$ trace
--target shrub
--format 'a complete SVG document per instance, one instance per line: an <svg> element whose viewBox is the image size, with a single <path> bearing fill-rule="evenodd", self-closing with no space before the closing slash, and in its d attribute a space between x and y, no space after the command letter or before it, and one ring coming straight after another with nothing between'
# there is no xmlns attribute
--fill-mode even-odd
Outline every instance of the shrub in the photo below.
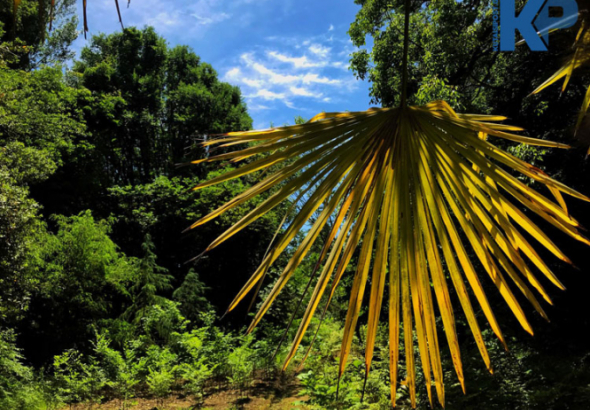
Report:
<svg viewBox="0 0 590 410"><path fill-rule="evenodd" d="M47 408L46 398L39 382L34 379L32 369L22 364L22 356L20 350L16 348L15 341L15 333L9 330L0 331L0 408L4 410L31 410Z"/></svg>

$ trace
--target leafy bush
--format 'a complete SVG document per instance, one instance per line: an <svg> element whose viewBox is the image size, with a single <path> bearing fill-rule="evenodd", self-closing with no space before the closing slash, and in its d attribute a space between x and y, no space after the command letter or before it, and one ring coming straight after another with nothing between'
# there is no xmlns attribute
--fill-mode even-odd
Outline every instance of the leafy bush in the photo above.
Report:
<svg viewBox="0 0 590 410"><path fill-rule="evenodd" d="M207 358L203 358L198 361L195 361L191 363L184 363L181 367L182 377L184 381L183 389L191 394L197 400L202 400L204 393L204 385L211 375L214 368L214 366L208 366L205 362Z"/></svg>
<svg viewBox="0 0 590 410"><path fill-rule="evenodd" d="M108 379L107 385L113 390L114 395L123 400L122 407L126 409L127 400L135 396L135 388L140 382L140 374L145 367L146 359L137 357L133 342L127 344L122 353L110 347L110 341L105 334L98 334L95 346L95 351L105 372Z"/></svg>
<svg viewBox="0 0 590 410"><path fill-rule="evenodd" d="M188 324L188 322L181 314L178 308L178 303L169 300L165 300L160 304L151 306L145 310L145 315L141 321L142 333L153 343L161 345L172 345L182 332L184 332Z"/></svg>
<svg viewBox="0 0 590 410"><path fill-rule="evenodd" d="M14 331L6 330L0 331L0 408L6 410L28 410L43 409L48 407L47 398L44 394L41 383L34 379L32 369L22 364L22 356L20 351L16 348Z"/></svg>
<svg viewBox="0 0 590 410"><path fill-rule="evenodd" d="M228 356L227 361L230 371L228 378L232 384L237 387L241 391L248 388L251 377L254 370L254 363L252 359L254 355L253 349L251 347L254 338L251 335L244 338L242 344L235 348L233 350Z"/></svg>
<svg viewBox="0 0 590 410"><path fill-rule="evenodd" d="M57 389L56 392L61 400L66 404L70 404L89 401L92 402L99 402L102 398L100 393L107 382L104 372L93 358L85 363L84 358L78 351L71 349L55 357L53 366L54 368L54 378Z"/></svg>
<svg viewBox="0 0 590 410"><path fill-rule="evenodd" d="M149 374L146 381L150 391L154 396L158 398L159 403L161 404L163 399L167 396L170 392L171 387L174 382L174 376L170 370L164 369L158 370L154 370L150 369Z"/></svg>

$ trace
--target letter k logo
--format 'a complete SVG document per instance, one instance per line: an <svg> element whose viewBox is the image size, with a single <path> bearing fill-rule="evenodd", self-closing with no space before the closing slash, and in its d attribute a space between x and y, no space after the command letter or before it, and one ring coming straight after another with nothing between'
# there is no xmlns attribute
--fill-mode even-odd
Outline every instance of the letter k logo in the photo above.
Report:
<svg viewBox="0 0 590 410"><path fill-rule="evenodd" d="M514 51L515 47L515 33L517 29L532 51L547 51L548 38L548 34L550 30L570 27L576 23L578 16L578 6L575 0L528 0L524 7L517 17L515 14L515 0L501 0L500 7L500 51ZM563 13L561 17L550 17L549 12L551 8L560 8Z"/></svg>
<svg viewBox="0 0 590 410"><path fill-rule="evenodd" d="M518 29L532 51L548 51L541 38L537 35L537 31L533 25L533 21L541 8L545 0L529 0L516 18L515 14L515 0L503 0L500 5L500 51L514 51L515 47L515 30Z"/></svg>

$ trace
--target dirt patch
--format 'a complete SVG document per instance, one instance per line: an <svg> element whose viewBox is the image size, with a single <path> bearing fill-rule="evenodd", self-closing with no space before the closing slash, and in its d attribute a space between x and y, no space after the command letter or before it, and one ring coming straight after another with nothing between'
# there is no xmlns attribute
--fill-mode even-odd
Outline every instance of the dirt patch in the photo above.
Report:
<svg viewBox="0 0 590 410"><path fill-rule="evenodd" d="M194 399L172 395L163 400L161 400L146 398L134 398L127 401L125 409L130 410L188 410L199 409ZM62 408L61 410L119 410L123 409L123 401L116 399L100 404L94 404L84 403Z"/></svg>
<svg viewBox="0 0 590 410"><path fill-rule="evenodd" d="M304 402L309 398L302 394L298 379L294 377L283 378L272 380L255 380L249 388L240 390L225 387L221 388L209 388L203 401L198 402L191 397L180 395L171 395L163 400L148 398L135 398L127 401L126 410L195 410L199 409L216 410L279 410L308 409ZM122 410L122 401L117 399L100 404L79 404L71 407L71 410ZM69 406L60 410L70 410Z"/></svg>
<svg viewBox="0 0 590 410"><path fill-rule="evenodd" d="M307 396L301 395L301 390L297 378L286 380L262 381L256 381L250 389L242 392L235 390L223 390L210 395L205 399L203 408L213 410L238 409L284 410L291 409L304 409L308 408L303 402L307 400Z"/></svg>

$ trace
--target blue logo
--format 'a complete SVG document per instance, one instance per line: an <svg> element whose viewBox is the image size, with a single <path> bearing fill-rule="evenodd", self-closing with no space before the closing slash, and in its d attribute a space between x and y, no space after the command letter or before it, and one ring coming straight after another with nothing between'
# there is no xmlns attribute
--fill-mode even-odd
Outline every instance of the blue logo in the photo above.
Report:
<svg viewBox="0 0 590 410"><path fill-rule="evenodd" d="M497 3L493 0L493 10L494 50L497 51L498 45L498 37L500 51L515 51L515 36L517 30L532 51L547 51L549 40L549 32L558 29L568 28L574 25L578 18L578 6L575 0L529 0L516 17L515 0L500 0L499 14L499 25L502 33L498 36L498 26Z"/></svg>

